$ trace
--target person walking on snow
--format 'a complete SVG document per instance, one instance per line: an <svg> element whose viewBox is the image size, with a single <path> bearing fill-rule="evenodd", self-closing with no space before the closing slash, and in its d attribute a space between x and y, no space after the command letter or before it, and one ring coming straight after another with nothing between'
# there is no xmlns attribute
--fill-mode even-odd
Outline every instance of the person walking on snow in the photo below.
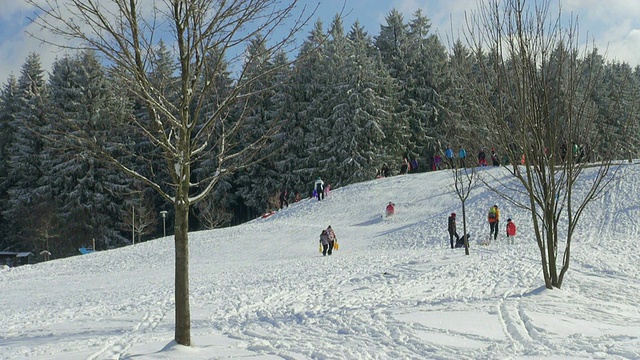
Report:
<svg viewBox="0 0 640 360"><path fill-rule="evenodd" d="M284 189L280 192L279 198L280 204L280 210L282 210L284 205L285 206L288 207L289 203L287 199L288 195L287 191L288 190Z"/></svg>
<svg viewBox="0 0 640 360"><path fill-rule="evenodd" d="M329 241L328 246L327 255L332 255L332 251L334 247L334 245L337 240L335 233L330 225L329 225L327 229L326 230L328 237Z"/></svg>
<svg viewBox="0 0 640 360"><path fill-rule="evenodd" d="M478 154L478 165L481 166L487 166L486 155L484 148L481 148Z"/></svg>
<svg viewBox="0 0 640 360"><path fill-rule="evenodd" d="M322 246L322 252L323 256L326 256L329 249L329 245L330 239L327 230L323 230L320 236L320 243Z"/></svg>
<svg viewBox="0 0 640 360"><path fill-rule="evenodd" d="M455 248L454 247L454 243L453 239L455 235L456 241L457 242L459 238L456 228L456 213L451 213L451 214L448 219L448 230L450 237L450 241L451 249Z"/></svg>
<svg viewBox="0 0 640 360"><path fill-rule="evenodd" d="M508 237L510 243L513 244L514 242L514 238L516 234L516 228L517 230L515 223L511 221L513 220L510 218L507 219L506 231L507 239Z"/></svg>
<svg viewBox="0 0 640 360"><path fill-rule="evenodd" d="M460 163L460 167L463 168L465 167L466 156L467 154L465 149L461 146L460 146L458 154L459 159Z"/></svg>
<svg viewBox="0 0 640 360"><path fill-rule="evenodd" d="M324 187L324 183L320 177L318 177L315 183L315 190L318 201L319 201L322 199L324 199L324 193L323 189Z"/></svg>
<svg viewBox="0 0 640 360"><path fill-rule="evenodd" d="M498 156L494 148L491 148L491 155L492 165L496 167L499 166L500 166L500 161Z"/></svg>
<svg viewBox="0 0 640 360"><path fill-rule="evenodd" d="M447 165L451 168L453 168L453 151L450 145L449 144L446 150L445 149L445 154L446 160L448 164Z"/></svg>
<svg viewBox="0 0 640 360"><path fill-rule="evenodd" d="M434 157L434 164L435 168L432 170L441 170L441 165L442 159L440 154L436 153Z"/></svg>
<svg viewBox="0 0 640 360"><path fill-rule="evenodd" d="M497 205L494 205L494 206L490 208L488 215L488 221L490 225L490 239L492 235L495 241L496 240L498 235L498 231L499 217L500 215L499 210Z"/></svg>

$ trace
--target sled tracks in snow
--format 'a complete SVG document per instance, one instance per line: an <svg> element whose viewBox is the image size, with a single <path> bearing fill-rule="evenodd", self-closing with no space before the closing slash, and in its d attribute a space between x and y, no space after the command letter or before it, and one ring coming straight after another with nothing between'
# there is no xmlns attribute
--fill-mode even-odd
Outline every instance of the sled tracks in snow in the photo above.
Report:
<svg viewBox="0 0 640 360"><path fill-rule="evenodd" d="M165 317L168 311L173 309L173 293L166 293L164 294L154 294L145 301L140 302L145 304L143 314L139 321L129 330L123 330L122 334L108 338L104 346L99 350L88 357L87 360L113 360L127 358L127 351L143 337L152 332Z"/></svg>

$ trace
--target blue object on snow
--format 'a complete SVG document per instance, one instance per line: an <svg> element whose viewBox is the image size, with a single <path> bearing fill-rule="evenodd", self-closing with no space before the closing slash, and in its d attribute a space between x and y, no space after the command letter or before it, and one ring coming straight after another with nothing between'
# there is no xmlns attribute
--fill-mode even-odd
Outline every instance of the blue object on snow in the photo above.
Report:
<svg viewBox="0 0 640 360"><path fill-rule="evenodd" d="M84 255L87 254L94 252L94 250L90 249L88 249L83 246L78 249L80 252L80 253Z"/></svg>

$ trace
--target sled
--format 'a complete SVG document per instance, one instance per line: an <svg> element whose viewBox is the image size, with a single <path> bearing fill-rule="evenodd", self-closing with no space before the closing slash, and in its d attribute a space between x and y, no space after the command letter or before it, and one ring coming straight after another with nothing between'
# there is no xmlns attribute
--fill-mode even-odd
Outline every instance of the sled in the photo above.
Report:
<svg viewBox="0 0 640 360"><path fill-rule="evenodd" d="M95 252L93 251L95 250L86 248L83 246L78 249L81 254L84 255L89 254Z"/></svg>
<svg viewBox="0 0 640 360"><path fill-rule="evenodd" d="M455 248L460 248L464 247L465 238L466 239L468 240L470 236L471 235L467 233L466 235L457 239L455 244Z"/></svg>
<svg viewBox="0 0 640 360"><path fill-rule="evenodd" d="M490 245L491 241L491 237L488 237L484 239L479 241L479 245L488 246Z"/></svg>
<svg viewBox="0 0 640 360"><path fill-rule="evenodd" d="M261 218L267 218L275 214L277 212L275 211L270 211L272 212L268 212L262 215Z"/></svg>

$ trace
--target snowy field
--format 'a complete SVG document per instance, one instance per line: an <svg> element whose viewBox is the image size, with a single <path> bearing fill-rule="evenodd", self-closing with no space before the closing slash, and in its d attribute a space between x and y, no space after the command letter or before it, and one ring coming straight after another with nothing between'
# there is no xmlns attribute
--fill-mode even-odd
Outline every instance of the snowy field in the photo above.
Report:
<svg viewBox="0 0 640 360"><path fill-rule="evenodd" d="M307 199L273 215L235 227L190 233L192 347L177 346L174 341L173 238L169 237L114 250L28 266L0 269L0 359L133 359L249 359L254 360L305 359L640 359L640 256L635 246L640 237L640 164L622 165L607 193L589 206L574 238L570 267L561 290L545 290L538 250L532 235L529 214L504 202L483 187L474 190L467 203L467 216L472 245L469 256L448 246L447 215L458 212L458 230L462 235L462 211L451 187L451 172L445 171L385 178L333 190L325 201ZM495 202L501 209L500 237L488 247L477 245L474 241L489 234L486 213ZM318 251L319 234L330 224L335 229L341 248L331 256L323 257ZM506 244L504 227L509 216L519 225L515 245ZM390 218L381 217L388 201L396 203L396 214ZM504 176L501 168L482 169L497 177Z"/></svg>

